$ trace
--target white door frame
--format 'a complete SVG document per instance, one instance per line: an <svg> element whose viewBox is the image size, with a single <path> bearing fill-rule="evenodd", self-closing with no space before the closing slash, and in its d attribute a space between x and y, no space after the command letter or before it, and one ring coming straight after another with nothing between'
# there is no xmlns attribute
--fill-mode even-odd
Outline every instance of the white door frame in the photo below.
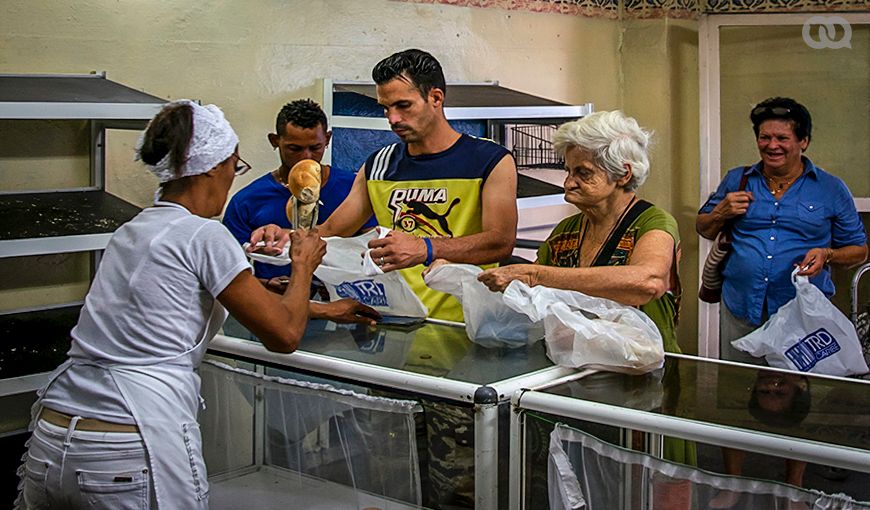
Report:
<svg viewBox="0 0 870 510"><path fill-rule="evenodd" d="M699 26L699 85L700 107L700 204L716 189L721 178L720 50L719 29L726 26L802 25L815 16L838 16L846 20L850 25L861 24L870 24L870 13L816 13L801 13L771 14L714 14L701 16ZM718 306L699 302L698 315L698 356L719 358L718 320ZM700 237L698 276L699 281L705 258L711 242ZM870 197L856 197L855 201L859 211L870 212Z"/></svg>

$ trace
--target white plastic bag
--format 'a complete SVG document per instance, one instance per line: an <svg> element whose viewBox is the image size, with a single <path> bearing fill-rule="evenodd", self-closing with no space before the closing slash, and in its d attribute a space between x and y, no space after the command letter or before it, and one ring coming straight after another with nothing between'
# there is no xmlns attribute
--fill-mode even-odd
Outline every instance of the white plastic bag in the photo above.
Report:
<svg viewBox="0 0 870 510"><path fill-rule="evenodd" d="M246 252L247 257L254 261L261 262L267 264L279 266L285 266L291 263L289 252L291 244L290 244L289 240L284 246L281 253L273 256L267 255L256 251L248 252L247 251L251 244L247 242L241 245ZM262 241L256 244L258 249L265 247L265 243Z"/></svg>
<svg viewBox="0 0 870 510"><path fill-rule="evenodd" d="M732 342L734 347L757 357L764 357L771 367L838 376L861 374L868 372L868 367L864 360L860 343L854 326L844 314L838 310L824 294L804 276L797 276L797 268L792 274L792 281L796 290L796 296L776 311L762 327L743 337Z"/></svg>
<svg viewBox="0 0 870 510"><path fill-rule="evenodd" d="M363 272L366 276L370 276L384 274L384 272L378 264L373 260L371 255L372 249L366 249L363 255L363 260L362 264ZM376 239L382 239L388 236L391 230L377 225L373 231L377 232Z"/></svg>
<svg viewBox="0 0 870 510"><path fill-rule="evenodd" d="M424 279L426 285L435 290L453 295L461 303L468 337L474 342L487 347L507 347L514 348L532 344L541 339L543 335L542 327L538 326L524 314L513 310L504 303L502 293L492 292L476 278L483 270L478 266L466 264L445 264L431 270Z"/></svg>
<svg viewBox="0 0 870 510"><path fill-rule="evenodd" d="M428 309L414 293L398 271L368 276L364 274L362 253L366 252L368 242L379 235L375 229L365 234L350 238L332 237L323 239L327 242L327 253L314 273L325 285L332 301L344 298L352 298L377 310L383 314L410 317L427 317Z"/></svg>
<svg viewBox="0 0 870 510"><path fill-rule="evenodd" d="M588 296L580 292L554 289L542 286L528 287L525 283L514 280L504 291L504 302L516 311L524 313L533 321L543 321L548 357L558 365L569 367L582 367L628 373L646 373L661 367L664 361L663 341L657 327L649 317L635 308L623 305L607 299Z"/></svg>

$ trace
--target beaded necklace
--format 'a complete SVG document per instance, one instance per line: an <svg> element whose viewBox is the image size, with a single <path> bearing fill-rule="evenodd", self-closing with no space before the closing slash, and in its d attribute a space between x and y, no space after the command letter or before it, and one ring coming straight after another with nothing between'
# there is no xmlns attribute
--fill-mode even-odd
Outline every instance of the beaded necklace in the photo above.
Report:
<svg viewBox="0 0 870 510"><path fill-rule="evenodd" d="M776 181L770 177L766 177L768 184L769 189L772 195L776 195L776 194L784 191L795 179L791 179L783 181Z"/></svg>

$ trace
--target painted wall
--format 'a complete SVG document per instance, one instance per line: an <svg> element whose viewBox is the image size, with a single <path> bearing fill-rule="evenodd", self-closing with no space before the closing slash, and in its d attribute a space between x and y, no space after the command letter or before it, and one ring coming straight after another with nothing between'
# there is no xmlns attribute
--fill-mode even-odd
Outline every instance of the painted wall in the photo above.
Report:
<svg viewBox="0 0 870 510"><path fill-rule="evenodd" d="M372 65L393 51L410 47L426 48L442 61L449 81L499 80L506 86L569 102L592 101L601 109L617 106L617 27L614 22L568 16L381 1L356 2L352 0L269 2L122 2L95 0L71 3L4 1L6 14L0 21L0 72L72 72L107 71L108 77L166 99L189 97L222 105L240 136L242 153L261 173L273 168L276 160L265 138L279 108L285 101L300 97L320 98L319 78L368 79ZM136 170L127 157L118 159L109 186L125 184L112 191L142 205L151 201L152 181L127 182L122 173ZM32 154L41 158L41 147Z"/></svg>
<svg viewBox="0 0 870 510"><path fill-rule="evenodd" d="M654 132L650 176L639 192L642 197L671 212L678 222L681 240L681 254L680 267L683 292L681 319L678 325L678 339L684 352L697 353L697 267L698 240L694 228L699 191L698 170L699 166L698 109L698 74L697 21L665 20L630 20L623 23L621 94L622 109L637 119L642 126Z"/></svg>
<svg viewBox="0 0 870 510"><path fill-rule="evenodd" d="M0 24L0 72L33 73L77 73L107 71L109 78L168 99L188 97L221 105L239 134L242 154L256 169L237 181L235 190L275 167L278 160L265 139L279 107L286 101L302 97L321 99L320 78L365 80L378 59L408 46L428 49L442 61L449 81L499 80L504 86L571 103L593 102L598 110L621 108L655 133L651 174L640 195L671 211L680 225L684 295L679 337L686 352L696 352L698 244L693 225L698 204L698 75L697 22L689 20L604 20L573 16L373 0L205 2L194 4L177 0L154 2L87 0L67 4L37 0L6 0ZM809 52L790 30L759 34L728 30L723 38L723 128L724 166L743 164L756 156L744 117L750 104L778 90L806 99L816 118L817 132L809 154L825 167L848 173L846 180L855 188L868 190L868 144L855 142L869 139L867 30L855 29L852 53ZM18 123L0 122L0 191L87 184L87 131L81 123L46 122ZM39 257L40 275L30 276L27 260L5 259L0 266L0 310L80 298L87 289L86 260L79 256ZM148 205L157 181L131 160L136 133L114 131L109 134L109 190L136 204ZM775 81L772 88L755 88L761 76ZM829 93L830 82L836 81L836 94Z"/></svg>
<svg viewBox="0 0 870 510"><path fill-rule="evenodd" d="M577 103L594 102L598 110L619 107L618 22L572 16L372 0L277 1L263 0L218 2L85 0L76 2L6 0L0 23L0 73L82 73L105 70L109 78L163 98L192 98L221 105L240 137L240 152L256 169L235 183L235 190L278 165L266 137L282 104L300 97L321 98L319 79L366 80L375 62L395 51L416 46L432 52L442 63L449 81L499 81L505 86L562 101ZM87 131L81 124L49 122L8 123L0 123L0 163L3 173L0 191L87 185ZM16 275L28 274L26 260L4 260L0 288L0 309L18 308L48 302L63 302L83 296L88 278L80 276L77 284L56 285L52 282L71 280L83 267L78 257L41 258L40 263L58 265L65 278L33 280ZM131 159L137 134L115 130L109 134L109 164L107 186L110 191L140 206L150 203L157 181Z"/></svg>
<svg viewBox="0 0 870 510"><path fill-rule="evenodd" d="M723 172L733 167L756 162L759 158L749 117L751 107L766 98L776 96L792 97L806 106L813 117L812 141L806 153L816 164L841 177L856 196L870 197L870 112L870 25L854 25L851 29L851 47L835 49L813 49L802 41L802 25L783 27L726 27L720 33L721 49L721 89ZM769 58L774 54L781 58Z"/></svg>

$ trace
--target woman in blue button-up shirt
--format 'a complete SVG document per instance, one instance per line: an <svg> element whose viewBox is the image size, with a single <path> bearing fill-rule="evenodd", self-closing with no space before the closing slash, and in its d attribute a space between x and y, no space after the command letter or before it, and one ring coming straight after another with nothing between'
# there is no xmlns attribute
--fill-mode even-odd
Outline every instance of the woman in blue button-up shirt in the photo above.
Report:
<svg viewBox="0 0 870 510"><path fill-rule="evenodd" d="M829 297L835 292L828 265L855 266L867 259L867 238L851 194L842 180L817 167L803 154L811 139L811 116L804 106L789 98L770 98L752 109L751 117L761 161L751 166L732 169L724 178L716 191L700 209L696 224L698 234L712 240L727 222L733 222L733 245L723 271L724 280L720 310L720 358L757 362L732 347L730 342L759 327L767 318L796 295L789 276L797 264L803 269L797 274L806 276ZM743 174L747 177L745 190L737 191Z"/></svg>
<svg viewBox="0 0 870 510"><path fill-rule="evenodd" d="M867 238L851 194L842 180L817 167L803 154L810 142L812 125L810 113L804 106L789 98L770 98L758 104L750 114L761 160L754 165L732 169L722 180L718 188L700 209L696 223L697 233L712 240L726 224L733 223L732 248L724 267L719 333L721 358L758 364L762 361L735 349L730 342L744 336L764 323L767 318L796 295L789 276L796 265L802 267L798 274L806 276L829 297L835 292L828 265L855 266L867 259ZM730 474L740 474L743 452L725 449L725 467ZM787 483L801 485L805 463L787 460ZM711 503L711 508L726 508L733 503L725 493ZM739 191L741 178L746 175L745 190Z"/></svg>

